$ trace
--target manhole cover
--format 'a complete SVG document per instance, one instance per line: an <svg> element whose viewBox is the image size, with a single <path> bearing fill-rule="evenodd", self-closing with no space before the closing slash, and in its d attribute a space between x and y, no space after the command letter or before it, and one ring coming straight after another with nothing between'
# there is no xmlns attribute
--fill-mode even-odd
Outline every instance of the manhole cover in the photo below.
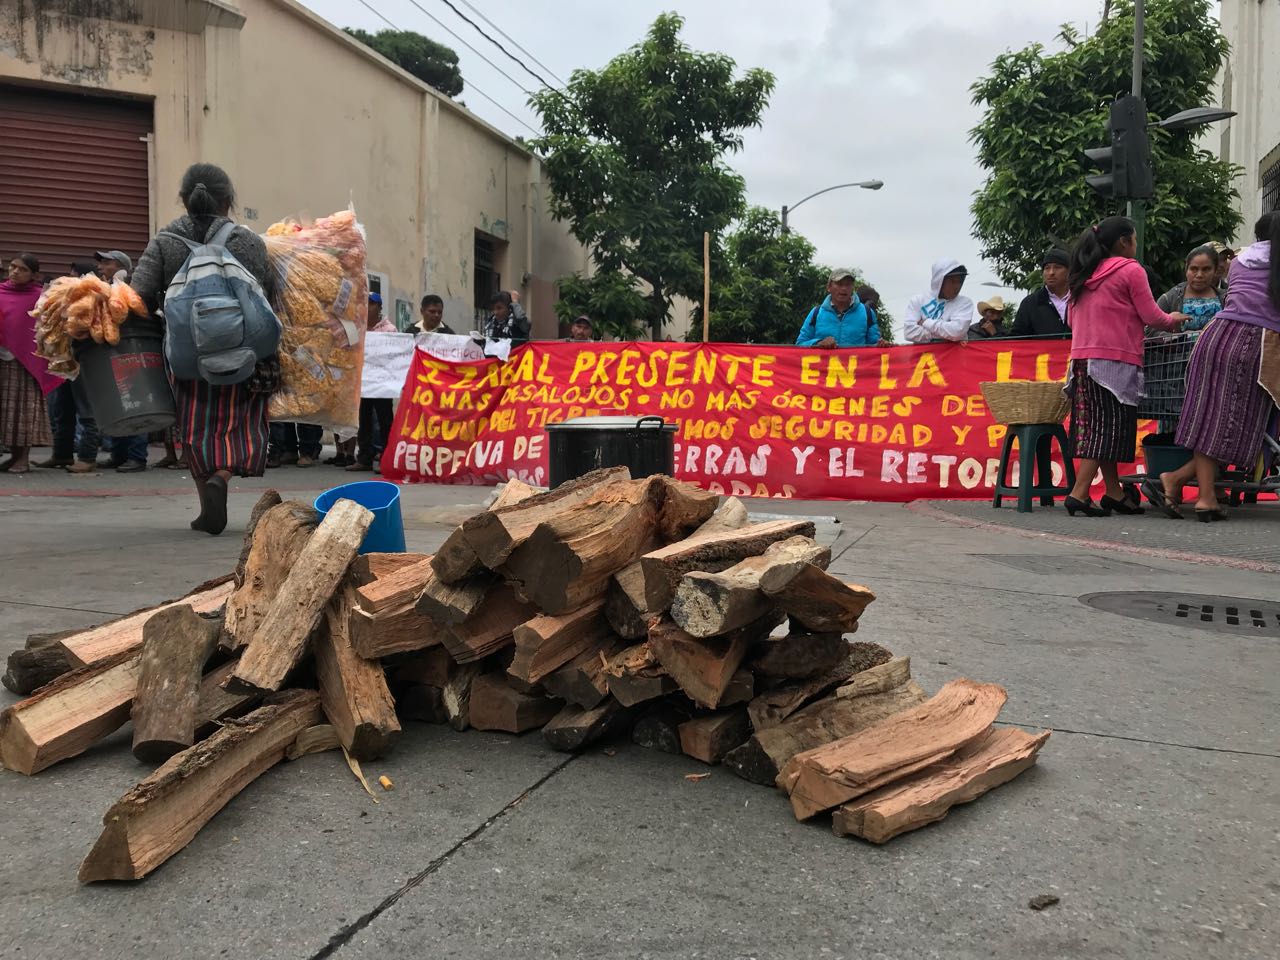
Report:
<svg viewBox="0 0 1280 960"><path fill-rule="evenodd" d="M1087 594L1078 599L1087 606L1125 617L1242 636L1272 638L1280 637L1280 603L1224 596L1133 591Z"/></svg>
<svg viewBox="0 0 1280 960"><path fill-rule="evenodd" d="M975 554L973 556L1016 568L1024 572L1040 575L1092 575L1135 574L1143 572L1151 572L1153 568L1146 565L1090 555L1055 556L1049 555L991 555Z"/></svg>

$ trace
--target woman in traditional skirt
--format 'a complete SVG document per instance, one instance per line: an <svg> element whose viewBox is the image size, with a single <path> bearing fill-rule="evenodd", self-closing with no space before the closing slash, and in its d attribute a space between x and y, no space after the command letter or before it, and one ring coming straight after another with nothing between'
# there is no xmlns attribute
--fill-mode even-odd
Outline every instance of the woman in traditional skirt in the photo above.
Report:
<svg viewBox="0 0 1280 960"><path fill-rule="evenodd" d="M172 380L178 411L178 434L200 496L201 512L191 523L191 529L217 535L226 527L228 483L232 476L260 476L264 471L268 437L267 405L280 377L278 359L260 362L251 379L231 385L213 385L201 380ZM178 194L188 213L167 225L163 232L177 234L198 243L206 241L228 221L236 197L227 173L213 164L195 164L185 172ZM162 310L165 291L189 255L189 248L178 239L161 234L150 241L137 266L131 284L152 311ZM275 280L262 239L242 226L231 233L226 247L258 281L274 307Z"/></svg>
<svg viewBox="0 0 1280 960"><path fill-rule="evenodd" d="M1255 224L1255 243L1239 253L1230 266L1227 302L1195 344L1187 371L1185 398L1176 434L1176 443L1194 451L1192 462L1179 470L1161 475L1159 486L1147 480L1143 491L1167 516L1178 519L1183 486L1195 477L1199 489L1194 512L1201 523L1227 518L1217 499L1215 485L1220 464L1252 468L1260 451L1265 428L1280 397L1280 211L1266 214Z"/></svg>
<svg viewBox="0 0 1280 960"><path fill-rule="evenodd" d="M0 471L25 475L30 469L29 453L32 446L49 446L52 442L45 395L64 381L47 372L47 364L35 354L34 332L36 320L29 315L43 290L38 278L40 263L35 256L23 253L8 264L8 279L0 285L0 443L9 449L10 456L0 464Z"/></svg>
<svg viewBox="0 0 1280 960"><path fill-rule="evenodd" d="M1137 405L1144 394L1143 374L1144 328L1148 326L1174 331L1187 318L1181 313L1165 313L1155 302L1144 268L1136 260L1136 233L1134 224L1125 217L1110 217L1085 230L1073 248L1069 270L1070 321L1072 329L1071 367L1066 391L1071 400L1071 435L1073 456L1079 460L1075 486L1064 502L1069 515L1101 516L1142 513L1142 507L1127 498L1119 480L1118 463L1133 461L1137 442ZM1100 469L1107 490L1097 507L1090 500L1089 491Z"/></svg>

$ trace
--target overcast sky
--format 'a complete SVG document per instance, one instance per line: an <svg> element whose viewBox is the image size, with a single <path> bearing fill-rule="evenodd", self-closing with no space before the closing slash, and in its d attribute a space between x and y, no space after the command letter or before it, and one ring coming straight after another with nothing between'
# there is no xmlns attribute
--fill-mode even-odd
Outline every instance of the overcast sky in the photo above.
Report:
<svg viewBox="0 0 1280 960"><path fill-rule="evenodd" d="M774 73L777 83L760 128L746 132L745 149L728 160L746 180L748 202L777 209L831 184L877 178L886 182L881 191L840 190L808 202L791 216L791 227L814 242L820 263L861 268L899 320L909 296L927 290L932 260L959 257L971 270L965 292L977 300L996 293L1017 300L1018 292L979 286L996 276L978 257L979 243L971 237L970 199L983 180L966 133L980 120L968 88L999 53L1038 41L1055 50L1059 24L1068 21L1093 29L1101 12L1099 0L794 0L782 4L760 0L675 2L576 0L468 0L476 8L564 80L577 68L597 68L641 38L656 14L675 7L685 18L684 40L694 49L724 51L742 67L763 67ZM532 127L537 117L525 106L526 94L427 17L426 10L526 86L534 82L439 0L392 0L369 0L370 5L400 28L419 31L458 51L464 80L490 96ZM302 0L334 24L377 30L387 25L357 0ZM528 136L530 131L471 90L460 97L474 112L506 132ZM489 30L460 0L453 4Z"/></svg>

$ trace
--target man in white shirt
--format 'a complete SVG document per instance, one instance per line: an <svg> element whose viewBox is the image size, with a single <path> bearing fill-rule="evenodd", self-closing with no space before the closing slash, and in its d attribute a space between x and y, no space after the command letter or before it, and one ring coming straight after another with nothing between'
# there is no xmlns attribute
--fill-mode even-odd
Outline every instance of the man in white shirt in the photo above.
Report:
<svg viewBox="0 0 1280 960"><path fill-rule="evenodd" d="M914 343L928 343L934 341L966 341L970 328L980 319L973 301L959 294L967 275L967 269L956 259L943 259L934 263L932 269L931 293L914 296L908 303L904 319L904 334L907 341Z"/></svg>

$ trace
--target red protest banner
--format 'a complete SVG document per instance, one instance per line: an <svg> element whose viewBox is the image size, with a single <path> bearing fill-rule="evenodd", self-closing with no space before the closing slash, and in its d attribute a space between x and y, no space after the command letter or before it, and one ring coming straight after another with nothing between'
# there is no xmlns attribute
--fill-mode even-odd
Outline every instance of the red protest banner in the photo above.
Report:
<svg viewBox="0 0 1280 960"><path fill-rule="evenodd" d="M534 342L515 350L509 361L451 362L416 351L381 465L386 480L491 485L514 477L543 486L548 480L546 424L586 415L659 415L680 425L676 438L676 476L720 492L746 496L897 501L924 498L982 498L990 495L1005 429L992 421L978 385L985 380L1064 380L1070 344L1060 340L996 341L850 350L716 344Z"/></svg>

